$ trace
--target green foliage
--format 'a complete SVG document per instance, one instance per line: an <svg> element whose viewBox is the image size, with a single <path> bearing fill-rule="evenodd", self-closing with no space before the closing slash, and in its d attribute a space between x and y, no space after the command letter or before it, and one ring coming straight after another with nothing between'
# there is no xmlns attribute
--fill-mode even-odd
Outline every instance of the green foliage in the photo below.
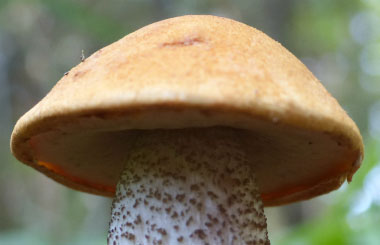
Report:
<svg viewBox="0 0 380 245"><path fill-rule="evenodd" d="M93 36L95 38L107 42L111 42L116 40L122 37L126 33L131 31L126 28L120 23L110 15L106 15L99 11L94 10L90 7L80 3L79 1L68 0L64 1L59 1L43 0L42 4L43 3L59 21L66 23L71 27L79 30Z"/></svg>

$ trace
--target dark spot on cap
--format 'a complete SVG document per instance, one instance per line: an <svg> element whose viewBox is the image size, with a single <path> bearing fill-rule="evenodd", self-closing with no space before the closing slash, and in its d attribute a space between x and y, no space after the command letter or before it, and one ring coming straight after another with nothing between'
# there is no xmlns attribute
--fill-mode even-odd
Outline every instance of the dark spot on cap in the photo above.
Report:
<svg viewBox="0 0 380 245"><path fill-rule="evenodd" d="M182 40L162 43L161 47L175 47L188 46L197 45L201 44L205 42L202 38L198 37L186 37Z"/></svg>

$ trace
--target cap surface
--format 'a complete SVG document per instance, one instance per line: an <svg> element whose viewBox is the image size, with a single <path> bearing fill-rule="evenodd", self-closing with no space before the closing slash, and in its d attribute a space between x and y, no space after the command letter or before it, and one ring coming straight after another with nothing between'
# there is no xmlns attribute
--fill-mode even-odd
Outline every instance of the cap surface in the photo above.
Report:
<svg viewBox="0 0 380 245"><path fill-rule="evenodd" d="M145 27L98 51L75 67L56 84L49 94L18 121L12 134L11 147L16 158L48 176L70 187L91 193L112 196L129 147L133 140L146 130L163 129L205 128L219 126L245 130L244 144L256 168L259 187L265 205L277 205L310 198L337 188L359 168L363 153L362 139L357 127L335 100L305 66L286 49L263 33L246 25L229 19L212 16L183 16L158 22Z"/></svg>

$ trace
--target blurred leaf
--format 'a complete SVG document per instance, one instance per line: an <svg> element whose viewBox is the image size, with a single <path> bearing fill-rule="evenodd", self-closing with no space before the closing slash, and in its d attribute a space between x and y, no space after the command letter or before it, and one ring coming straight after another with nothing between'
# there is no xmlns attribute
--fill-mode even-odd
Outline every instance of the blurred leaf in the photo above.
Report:
<svg viewBox="0 0 380 245"><path fill-rule="evenodd" d="M77 28L84 32L93 35L97 39L107 42L114 41L120 38L131 30L125 30L125 27L110 16L108 16L103 13L98 13L93 11L91 7L91 3L85 5L78 1L67 0L63 1L42 0L46 7L60 20L64 23L69 24L71 28Z"/></svg>

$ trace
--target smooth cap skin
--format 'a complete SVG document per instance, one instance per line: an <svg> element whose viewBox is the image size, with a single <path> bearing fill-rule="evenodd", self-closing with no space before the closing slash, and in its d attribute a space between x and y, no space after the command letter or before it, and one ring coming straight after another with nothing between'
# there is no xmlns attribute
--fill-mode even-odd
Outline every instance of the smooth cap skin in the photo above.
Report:
<svg viewBox="0 0 380 245"><path fill-rule="evenodd" d="M130 146L134 139L146 130L161 129L205 128L217 126L237 128L245 131L242 141L256 169L259 187L265 205L278 205L310 198L338 188L346 179L350 180L362 162L363 148L362 139L357 127L335 100L305 66L286 49L263 33L246 25L229 19L212 16L183 16L158 22L145 27L98 51L64 75L48 95L18 121L13 132L11 145L14 155L20 160L59 182L75 189L112 197Z"/></svg>

